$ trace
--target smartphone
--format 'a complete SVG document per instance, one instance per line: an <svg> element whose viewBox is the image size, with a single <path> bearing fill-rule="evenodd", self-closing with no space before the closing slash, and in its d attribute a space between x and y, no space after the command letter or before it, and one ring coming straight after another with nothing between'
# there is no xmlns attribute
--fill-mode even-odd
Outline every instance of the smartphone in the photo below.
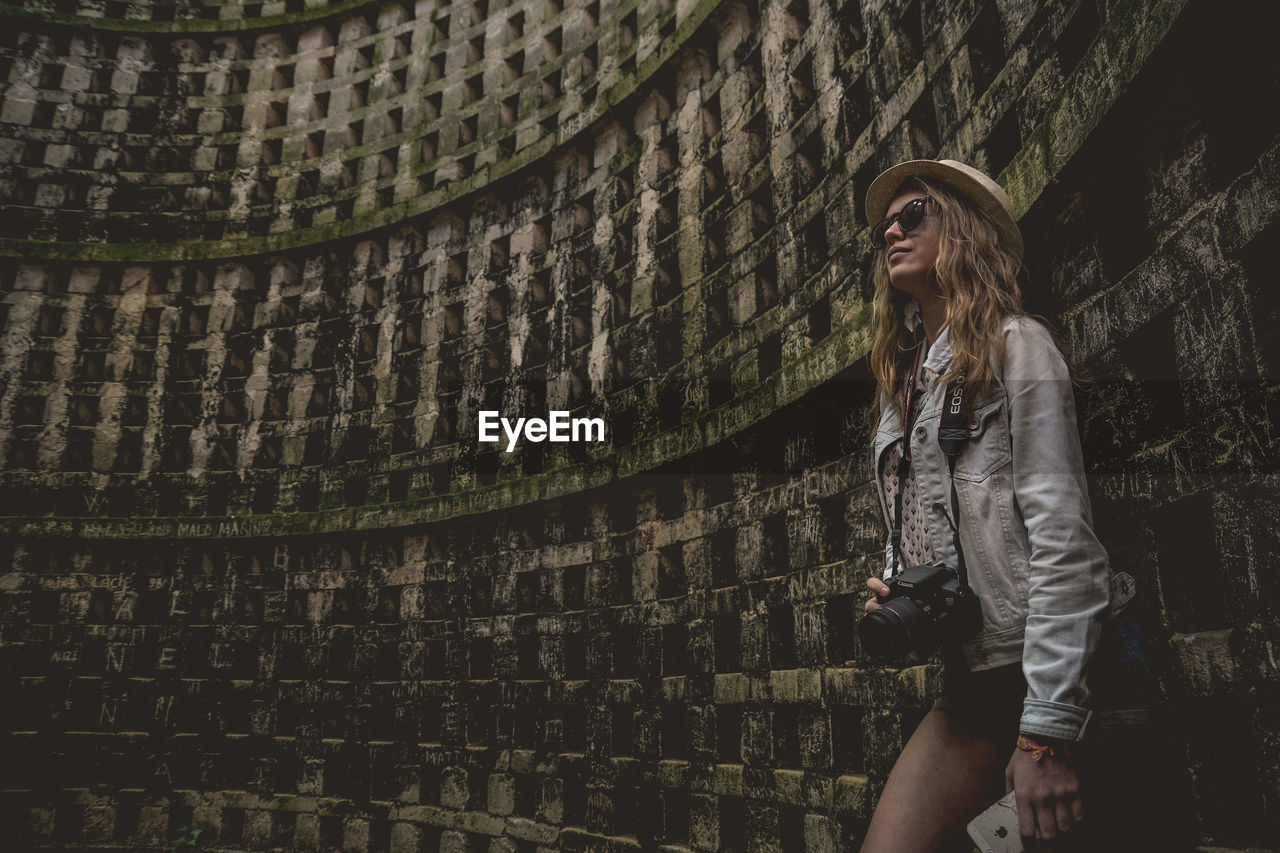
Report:
<svg viewBox="0 0 1280 853"><path fill-rule="evenodd" d="M1023 853L1024 849L1019 832L1015 792L1011 791L970 822L967 827L968 834L982 853Z"/></svg>

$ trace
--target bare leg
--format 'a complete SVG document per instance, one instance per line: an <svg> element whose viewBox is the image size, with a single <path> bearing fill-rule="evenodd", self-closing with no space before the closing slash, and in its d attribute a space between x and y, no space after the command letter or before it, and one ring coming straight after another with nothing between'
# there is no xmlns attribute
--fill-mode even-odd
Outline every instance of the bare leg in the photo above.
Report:
<svg viewBox="0 0 1280 853"><path fill-rule="evenodd" d="M891 771L861 849L862 853L938 853L963 836L966 823L1004 794L1004 770L1013 751L1013 740L1002 744L947 711L931 710L915 730Z"/></svg>

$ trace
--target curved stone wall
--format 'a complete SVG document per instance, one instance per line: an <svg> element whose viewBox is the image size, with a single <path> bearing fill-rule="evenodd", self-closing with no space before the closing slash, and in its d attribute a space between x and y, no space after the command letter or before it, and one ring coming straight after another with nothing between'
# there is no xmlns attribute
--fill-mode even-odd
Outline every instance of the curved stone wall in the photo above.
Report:
<svg viewBox="0 0 1280 853"><path fill-rule="evenodd" d="M1099 531L1116 564L1139 577L1152 652L1189 770L1187 814L1217 846L1264 843L1275 820L1276 763L1255 749L1275 736L1274 563L1276 314L1268 254L1276 216L1277 116L1233 109L1221 92L1242 78L1274 96L1278 79L1261 31L1237 32L1203 0L1026 3L911 0L755 2L101 2L51 0L0 8L0 460L0 672L8 703L0 813L32 849L202 845L234 850L855 849L895 752L937 695L937 667L871 667L855 644L855 600L883 553L883 524L870 482L869 257L859 199L881 168L908 157L955 156L1002 176L1026 233L1029 306L1056 325L1075 373ZM504 446L477 441L479 411L603 417L607 442ZM1231 576L1230 592L1204 592L1204 574Z"/></svg>
<svg viewBox="0 0 1280 853"><path fill-rule="evenodd" d="M193 32L209 31L222 33L265 26L288 26L354 7L371 5L365 0L256 0L221 2L217 0L150 0L138 3L121 0L105 3L92 0L30 0L19 5L3 4L6 14L37 20L103 30L147 30Z"/></svg>
<svg viewBox="0 0 1280 853"><path fill-rule="evenodd" d="M20 33L5 54L13 66L0 119L18 126L5 154L11 177L4 234L25 251L110 259L116 253L83 244L129 242L149 258L217 257L332 240L430 210L549 154L626 97L681 45L714 4L687 4L678 15L674 3L561 5L553 0L515 3L491 14L481 3L343 3L233 31L194 32L177 22L133 32L78 26ZM219 20L238 11L231 6L218 8Z"/></svg>
<svg viewBox="0 0 1280 853"><path fill-rule="evenodd" d="M41 476L15 478L28 503L61 515L276 515L366 504L450 492L570 467L580 458L476 454L476 409L537 413L550 408L608 416L612 446L587 455L624 471L648 468L715 437L696 416L741 396L846 323L862 306L861 293L830 295L856 259L844 251L858 228L843 168L822 175L826 133L849 121L851 105L833 88L820 103L811 84L788 76L782 100L767 99L762 54L782 48L739 7L723 12L618 110L635 113L625 124L611 116L513 176L391 228L292 252L206 263L107 265L69 261L11 267L13 342L31 336L36 344L13 369L23 380L8 468L61 473L63 497ZM130 483L133 500L81 508L76 498L104 479ZM378 37L338 40L347 70L361 50L397 41L391 29ZM842 20L825 48L840 48L851 63L862 25ZM781 134L805 169L772 162L770 141ZM466 88L457 74L393 101ZM523 496L578 487L571 482L522 485ZM112 214L123 235L152 232ZM474 143L494 152L503 144L495 130ZM346 20L339 32L368 30L364 16ZM199 243L201 253L236 249L225 243ZM154 209L192 223L163 199ZM323 522L337 529L352 523L348 512ZM33 62L15 66L15 77L35 74ZM297 179L296 164L281 163L281 173ZM25 103L13 85L5 103ZM580 473L598 483L609 471ZM454 104L445 118L465 123ZM257 41L279 46L274 32ZM466 32L485 32L483 19Z"/></svg>

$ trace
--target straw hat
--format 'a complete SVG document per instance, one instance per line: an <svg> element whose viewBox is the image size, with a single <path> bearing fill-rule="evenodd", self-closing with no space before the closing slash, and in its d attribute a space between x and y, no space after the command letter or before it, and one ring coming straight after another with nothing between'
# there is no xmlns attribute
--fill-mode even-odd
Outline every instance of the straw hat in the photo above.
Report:
<svg viewBox="0 0 1280 853"><path fill-rule="evenodd" d="M896 190L905 181L914 177L934 178L946 184L971 201L993 222L1003 244L1021 261L1023 254L1023 243L1011 200L997 182L979 170L955 160L913 160L897 164L883 172L872 182L866 196L865 209L868 222L874 224L883 219Z"/></svg>

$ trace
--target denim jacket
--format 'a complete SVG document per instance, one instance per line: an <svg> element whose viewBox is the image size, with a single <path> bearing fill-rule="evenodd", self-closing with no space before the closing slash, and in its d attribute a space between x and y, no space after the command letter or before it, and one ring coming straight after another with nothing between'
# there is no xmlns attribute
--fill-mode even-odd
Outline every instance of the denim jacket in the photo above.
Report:
<svg viewBox="0 0 1280 853"><path fill-rule="evenodd" d="M1068 367L1045 327L1028 317L1010 317L1004 322L1005 355L994 387L974 402L969 420L970 439L956 459L955 480L960 506L960 536L970 583L981 601L982 629L962 646L963 659L972 671L1021 661L1028 688L1021 719L1022 732L1071 741L1080 740L1090 715L1086 675L1110 598L1108 559L1093 530ZM951 507L948 465L938 446L937 435L945 388L940 378L950 362L951 348L945 328L933 345L924 364L925 398L910 437L914 472L936 560L955 567L956 561L949 520ZM873 444L873 471L879 472L883 453L904 434L897 405L883 405ZM877 488L887 525L893 523L881 488Z"/></svg>

